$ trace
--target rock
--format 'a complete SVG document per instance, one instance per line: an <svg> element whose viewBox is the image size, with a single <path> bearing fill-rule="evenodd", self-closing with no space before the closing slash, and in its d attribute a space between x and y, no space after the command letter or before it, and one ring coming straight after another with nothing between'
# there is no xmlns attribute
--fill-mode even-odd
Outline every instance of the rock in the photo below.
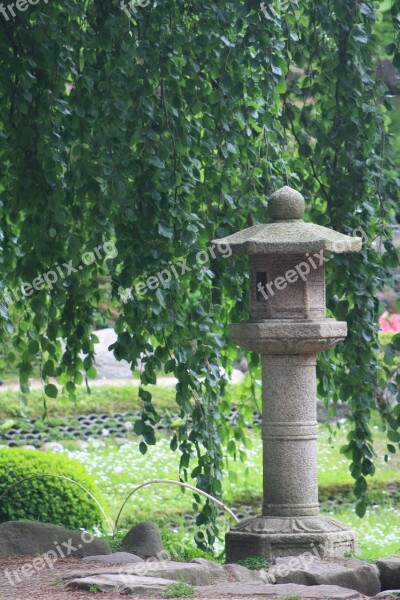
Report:
<svg viewBox="0 0 400 600"><path fill-rule="evenodd" d="M380 559L375 562L379 570L382 590L394 590L400 588L400 555L392 555Z"/></svg>
<svg viewBox="0 0 400 600"><path fill-rule="evenodd" d="M133 553L143 558L155 557L163 552L163 547L160 532L158 526L154 523L150 521L144 521L131 528L122 541L122 545L125 550Z"/></svg>
<svg viewBox="0 0 400 600"><path fill-rule="evenodd" d="M88 556L84 557L84 561L95 561L100 563L113 564L135 563L140 562L145 562L142 558L131 553L123 552L116 552L116 553L100 556Z"/></svg>
<svg viewBox="0 0 400 600"><path fill-rule="evenodd" d="M85 450L89 447L89 443L87 441L83 440L75 440L75 444L79 447L78 448Z"/></svg>
<svg viewBox="0 0 400 600"><path fill-rule="evenodd" d="M150 559L140 563L128 564L117 567L103 567L93 568L88 566L84 569L75 570L67 573L62 578L66 580L72 580L83 579L94 576L103 576L114 575L164 578L176 581L183 581L194 586L208 586L212 584L213 578L210 570L202 565L193 563L183 563L171 561L159 561Z"/></svg>
<svg viewBox="0 0 400 600"><path fill-rule="evenodd" d="M373 596L381 590L378 568L373 564L357 559L336 558L328 559L320 559L309 553L295 557L277 558L274 565L264 572L264 580L269 583L278 583L276 584L291 583L311 586L322 585L338 585L357 591L368 596Z"/></svg>
<svg viewBox="0 0 400 600"><path fill-rule="evenodd" d="M23 449L32 450L36 450L36 447L30 444L26 444L22 446Z"/></svg>
<svg viewBox="0 0 400 600"><path fill-rule="evenodd" d="M74 580L68 583L68 587L93 590L93 587L96 586L96 590L103 592L115 592L121 594L135 594L139 596L145 596L157 594L161 594L167 586L175 582L171 580L153 577L143 577L128 575L98 575Z"/></svg>
<svg viewBox="0 0 400 600"><path fill-rule="evenodd" d="M25 520L17 520L0 524L0 555L14 556L29 555L36 555L48 553L54 561L63 556L78 556L111 554L111 549L106 542L86 532L67 529L58 525Z"/></svg>
<svg viewBox="0 0 400 600"><path fill-rule="evenodd" d="M57 442L44 442L40 448L40 449L44 451L61 452L64 450L63 445Z"/></svg>
<svg viewBox="0 0 400 600"><path fill-rule="evenodd" d="M262 581L260 574L261 572L257 570L251 570L241 565L237 564L230 564L226 566L232 574L236 577L237 581L242 582L240 583L256 582L258 583Z"/></svg>
<svg viewBox="0 0 400 600"><path fill-rule="evenodd" d="M376 599L383 600L398 600L400 597L400 589L396 589L398 590L386 590L381 592L375 596L374 595L374 600Z"/></svg>
<svg viewBox="0 0 400 600"><path fill-rule="evenodd" d="M197 589L195 595L205 598L216 598L218 594L235 598L242 596L254 597L259 596L265 599L279 598L281 600L287 596L293 595L294 596L298 595L302 598L328 600L351 600L355 599L362 600L361 594L356 591L337 586L324 585L318 586L307 586L292 584L283 584L271 585L263 583L221 583L216 585Z"/></svg>
<svg viewBox="0 0 400 600"><path fill-rule="evenodd" d="M130 364L124 360L118 361L115 357L112 350L107 349L117 341L117 335L113 328L106 328L94 332L94 333L100 341L94 345L95 359L95 365L97 372L97 379L132 379L132 372Z"/></svg>
<svg viewBox="0 0 400 600"><path fill-rule="evenodd" d="M210 573L214 582L218 582L227 581L226 565L222 565L222 564L211 561L204 558L195 558L190 561L190 563L198 564L202 566L207 569Z"/></svg>

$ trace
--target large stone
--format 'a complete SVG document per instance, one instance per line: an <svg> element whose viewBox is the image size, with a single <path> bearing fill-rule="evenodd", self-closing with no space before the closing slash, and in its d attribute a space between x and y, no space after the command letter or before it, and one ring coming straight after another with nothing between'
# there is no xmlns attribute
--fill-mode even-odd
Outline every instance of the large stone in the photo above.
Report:
<svg viewBox="0 0 400 600"><path fill-rule="evenodd" d="M132 379L132 374L131 365L125 360L117 360L114 355L113 350L109 351L109 346L116 343L117 339L117 335L113 328L106 328L94 332L99 340L99 342L94 345L95 357L95 365L97 372L97 379Z"/></svg>
<svg viewBox="0 0 400 600"><path fill-rule="evenodd" d="M106 542L82 531L70 530L58 525L25 520L18 520L0 524L0 555L36 555L50 552L55 561L58 557L71 556L102 555L111 554L111 548Z"/></svg>
<svg viewBox="0 0 400 600"><path fill-rule="evenodd" d="M131 528L122 541L122 545L125 550L133 553L143 558L155 557L161 554L163 550L163 547L160 532L158 526L154 523L150 521L144 521Z"/></svg>
<svg viewBox="0 0 400 600"><path fill-rule="evenodd" d="M131 553L125 552L117 552L112 554L100 556L96 555L94 556L87 556L82 560L89 561L95 561L99 563L112 564L118 564L144 562L144 559Z"/></svg>
<svg viewBox="0 0 400 600"><path fill-rule="evenodd" d="M194 586L210 586L213 582L213 575L208 567L199 564L191 563L183 563L171 561L156 561L150 559L141 563L126 564L119 567L107 566L95 568L87 567L84 569L75 570L65 574L63 578L67 580L97 576L115 575L164 578L177 581L183 581Z"/></svg>
<svg viewBox="0 0 400 600"><path fill-rule="evenodd" d="M265 580L269 583L292 583L311 586L320 585L336 585L358 591L368 596L373 596L381 590L378 568L373 564L357 559L346 558L342 559L328 559L322 560L309 553L306 555L293 557L277 558L275 563L265 574Z"/></svg>
<svg viewBox="0 0 400 600"><path fill-rule="evenodd" d="M400 588L400 555L392 555L379 559L376 563L380 573L380 578L381 582L382 590L394 590Z"/></svg>
<svg viewBox="0 0 400 600"><path fill-rule="evenodd" d="M398 590L386 590L381 592L375 596L373 600L399 600L400 596L400 589L396 589Z"/></svg>
<svg viewBox="0 0 400 600"><path fill-rule="evenodd" d="M107 574L92 576L80 579L75 579L68 583L68 587L89 590L95 589L102 592L113 592L126 595L129 594L135 594L139 596L151 596L162 593L167 586L175 582L164 578L126 575L115 575Z"/></svg>
<svg viewBox="0 0 400 600"><path fill-rule="evenodd" d="M291 595L309 599L334 600L360 600L363 598L359 592L341 587L337 586L324 585L320 586L307 586L292 584L285 584L273 585L252 583L226 583L203 588L199 588L195 591L197 596L209 599L216 599L218 595L229 596L236 598L242 596L255 597L259 596L265 599L279 598L281 600L287 596Z"/></svg>

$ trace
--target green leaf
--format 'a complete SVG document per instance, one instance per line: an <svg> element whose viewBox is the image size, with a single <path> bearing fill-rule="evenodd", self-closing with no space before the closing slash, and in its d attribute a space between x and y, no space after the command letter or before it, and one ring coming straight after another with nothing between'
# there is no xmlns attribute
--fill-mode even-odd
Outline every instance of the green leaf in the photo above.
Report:
<svg viewBox="0 0 400 600"><path fill-rule="evenodd" d="M170 228L165 222L166 221L160 221L158 225L158 231L160 235L169 239L173 238L173 229Z"/></svg>
<svg viewBox="0 0 400 600"><path fill-rule="evenodd" d="M86 371L86 374L89 379L95 379L97 375L97 371L95 367L92 366L91 368Z"/></svg>
<svg viewBox="0 0 400 600"><path fill-rule="evenodd" d="M174 371L175 365L176 364L174 359L169 359L171 360L167 360L164 366L164 370L166 374Z"/></svg>
<svg viewBox="0 0 400 600"><path fill-rule="evenodd" d="M367 505L363 502L358 502L355 509L357 516L360 518L364 517L365 513L366 513Z"/></svg>
<svg viewBox="0 0 400 600"><path fill-rule="evenodd" d="M51 398L56 398L58 394L58 388L53 384L47 384L44 389L46 395Z"/></svg>
<svg viewBox="0 0 400 600"><path fill-rule="evenodd" d="M142 420L137 420L134 425L134 429L133 427L134 432L138 435L142 435L144 428L144 424Z"/></svg>
<svg viewBox="0 0 400 600"><path fill-rule="evenodd" d="M31 341L28 345L28 352L33 355L36 355L39 351L39 345L38 341L34 340L35 341Z"/></svg>

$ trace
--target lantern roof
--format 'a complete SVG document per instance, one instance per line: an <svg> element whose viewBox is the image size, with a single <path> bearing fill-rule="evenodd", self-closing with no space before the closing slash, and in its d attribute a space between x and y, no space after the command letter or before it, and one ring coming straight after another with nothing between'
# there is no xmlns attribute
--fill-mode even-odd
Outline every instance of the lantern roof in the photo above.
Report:
<svg viewBox="0 0 400 600"><path fill-rule="evenodd" d="M213 240L215 244L229 244L233 254L244 255L269 254L299 254L324 250L334 253L355 252L361 250L362 242L361 238L356 236L349 236L319 225L307 223L302 220L305 204L302 194L288 186L284 186L271 195L268 205L268 214L272 221L266 224L259 224L242 230L224 238Z"/></svg>

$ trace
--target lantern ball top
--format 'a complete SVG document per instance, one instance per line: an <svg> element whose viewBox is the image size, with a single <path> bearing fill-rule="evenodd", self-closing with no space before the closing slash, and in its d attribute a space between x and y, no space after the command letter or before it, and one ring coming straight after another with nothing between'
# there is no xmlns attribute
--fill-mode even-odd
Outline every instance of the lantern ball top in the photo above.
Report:
<svg viewBox="0 0 400 600"><path fill-rule="evenodd" d="M356 235L350 236L316 224L302 221L305 204L302 194L288 186L284 186L273 193L270 198L268 205L268 214L272 222L252 226L221 239L213 240L215 244L229 245L233 254L239 255L294 254L300 254L309 252L328 251L333 253L354 252L360 251L362 246L362 239Z"/></svg>
<svg viewBox="0 0 400 600"><path fill-rule="evenodd" d="M300 219L303 215L305 207L305 203L304 198L301 193L288 186L284 186L273 193L270 197L268 205L268 213L271 218L275 220L285 220Z"/></svg>

